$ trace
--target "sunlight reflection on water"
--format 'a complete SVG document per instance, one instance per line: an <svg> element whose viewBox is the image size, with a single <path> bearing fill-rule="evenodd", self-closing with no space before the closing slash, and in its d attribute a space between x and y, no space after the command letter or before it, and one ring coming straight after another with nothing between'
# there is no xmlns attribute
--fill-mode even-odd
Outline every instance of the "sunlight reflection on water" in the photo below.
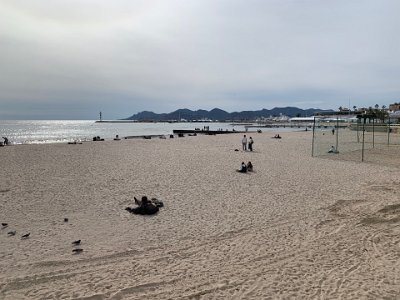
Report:
<svg viewBox="0 0 400 300"><path fill-rule="evenodd" d="M117 134L122 138L126 136L159 135L165 135L172 134L173 129L187 129L202 128L209 125L210 130L227 129L244 130L244 126L233 126L228 123L147 123L97 123L91 120L54 120L48 121L36 120L30 121L26 120L22 121L18 120L4 120L0 122L0 136L8 137L11 142L15 144L27 144L60 143L76 140L85 141L91 140L95 136L99 136L106 139L114 138Z"/></svg>

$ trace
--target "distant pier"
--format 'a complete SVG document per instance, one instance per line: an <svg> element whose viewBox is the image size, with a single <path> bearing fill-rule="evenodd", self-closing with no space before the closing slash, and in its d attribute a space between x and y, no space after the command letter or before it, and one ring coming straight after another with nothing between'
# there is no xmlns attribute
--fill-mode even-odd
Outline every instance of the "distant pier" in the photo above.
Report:
<svg viewBox="0 0 400 300"><path fill-rule="evenodd" d="M228 130L195 130L197 129L191 130L184 130L179 129L177 130L173 130L173 134L197 134L212 135L223 134L242 133L246 133L247 131Z"/></svg>
<svg viewBox="0 0 400 300"><path fill-rule="evenodd" d="M137 121L129 120L99 120L95 121L95 123L138 123Z"/></svg>

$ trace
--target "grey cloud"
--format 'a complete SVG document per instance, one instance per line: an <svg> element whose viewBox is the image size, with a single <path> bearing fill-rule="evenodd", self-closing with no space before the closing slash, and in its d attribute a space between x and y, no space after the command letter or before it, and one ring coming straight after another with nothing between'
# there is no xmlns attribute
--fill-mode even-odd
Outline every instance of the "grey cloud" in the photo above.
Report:
<svg viewBox="0 0 400 300"><path fill-rule="evenodd" d="M7 103L7 110L0 110L0 118L26 118L35 108L40 107L41 118L68 118L79 114L79 118L92 118L100 108L112 118L121 118L141 110L167 112L183 107L195 109L208 109L219 107L229 111L246 110L287 106L331 108L347 105L349 97L353 105L364 106L389 103L397 100L400 61L398 55L400 44L397 34L400 24L396 14L400 7L398 1L321 1L313 0L227 1L104 1L15 1L0 4L0 105Z"/></svg>

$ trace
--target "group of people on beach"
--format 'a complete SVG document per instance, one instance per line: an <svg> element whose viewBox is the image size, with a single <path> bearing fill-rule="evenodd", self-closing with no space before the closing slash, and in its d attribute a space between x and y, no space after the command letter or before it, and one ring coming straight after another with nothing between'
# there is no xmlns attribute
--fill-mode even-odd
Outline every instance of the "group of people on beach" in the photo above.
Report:
<svg viewBox="0 0 400 300"><path fill-rule="evenodd" d="M247 138L245 134L242 140L242 147L243 151L247 151L248 148L249 151L253 151L253 145L254 141L253 141L252 137L249 137L249 141L248 142Z"/></svg>
<svg viewBox="0 0 400 300"><path fill-rule="evenodd" d="M243 163L242 161L240 169L238 170L237 171L241 173L252 172L253 170L253 166L251 162L249 161L246 165L244 161Z"/></svg>
<svg viewBox="0 0 400 300"><path fill-rule="evenodd" d="M164 206L164 205L162 201L155 198L148 199L147 196L143 196L140 200L135 197L134 196L135 204L138 206L133 208L128 206L125 210L129 211L130 213L142 215L151 215L155 214L160 210L158 209Z"/></svg>

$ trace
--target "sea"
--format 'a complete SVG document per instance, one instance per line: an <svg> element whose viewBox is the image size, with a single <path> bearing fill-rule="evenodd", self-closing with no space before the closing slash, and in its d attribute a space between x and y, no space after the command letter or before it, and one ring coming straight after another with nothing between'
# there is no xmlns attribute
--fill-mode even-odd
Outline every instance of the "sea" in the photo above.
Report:
<svg viewBox="0 0 400 300"><path fill-rule="evenodd" d="M0 141L2 141L1 137L7 137L11 144L33 144L62 143L74 141L91 141L96 136L106 139L112 139L118 134L120 138L136 136L153 135L167 135L172 134L174 129L185 129L192 130L196 128L203 128L208 125L209 130L216 130L220 129L225 130L236 130L241 131L245 130L245 126L226 123L200 122L186 122L166 123L162 122L158 123L136 123L132 122L120 123L96 122L95 120L0 120Z"/></svg>
<svg viewBox="0 0 400 300"><path fill-rule="evenodd" d="M7 137L11 144L40 144L61 143L77 141L92 141L94 137L98 136L105 139L113 139L117 134L122 139L125 137L141 137L145 135L168 135L173 133L173 130L185 129L190 130L207 127L211 130L228 130L245 131L248 124L205 122L175 122L171 123L163 122L151 122L147 123L137 122L125 122L121 123L103 122L97 122L94 120L0 120L0 141L4 141L1 137ZM247 129L250 132L260 129L263 131L296 131L305 129L283 128L278 128L252 127Z"/></svg>

